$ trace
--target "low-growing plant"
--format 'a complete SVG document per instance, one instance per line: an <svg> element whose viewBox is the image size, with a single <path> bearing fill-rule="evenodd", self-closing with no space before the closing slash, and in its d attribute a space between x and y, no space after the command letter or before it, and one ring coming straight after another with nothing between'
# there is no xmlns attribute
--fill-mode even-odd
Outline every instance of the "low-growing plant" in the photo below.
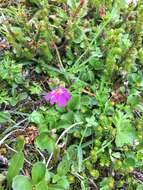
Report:
<svg viewBox="0 0 143 190"><path fill-rule="evenodd" d="M142 115L143 85L143 4L142 0L108 0L104 1L98 0L50 0L23 0L19 1L5 1L0 8L0 190L75 190L79 189L86 190L124 190L143 190L142 170L143 166L143 119Z"/></svg>

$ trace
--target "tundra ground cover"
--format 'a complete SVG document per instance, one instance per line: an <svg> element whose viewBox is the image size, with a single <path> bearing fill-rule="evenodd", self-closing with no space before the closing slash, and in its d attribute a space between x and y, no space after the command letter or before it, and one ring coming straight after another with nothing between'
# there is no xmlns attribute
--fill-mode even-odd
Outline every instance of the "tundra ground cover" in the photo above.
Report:
<svg viewBox="0 0 143 190"><path fill-rule="evenodd" d="M143 118L142 114L143 110L143 1L109 0L104 1L98 0L25 0L19 1L5 0L0 3L0 190L81 190L143 190Z"/></svg>

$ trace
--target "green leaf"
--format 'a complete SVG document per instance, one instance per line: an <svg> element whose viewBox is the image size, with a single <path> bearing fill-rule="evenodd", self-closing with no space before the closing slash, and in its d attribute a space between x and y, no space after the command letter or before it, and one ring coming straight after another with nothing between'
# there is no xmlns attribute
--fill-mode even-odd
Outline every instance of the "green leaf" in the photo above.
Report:
<svg viewBox="0 0 143 190"><path fill-rule="evenodd" d="M54 151L55 145L55 140L46 133L41 133L36 139L35 143L37 147L43 150L45 149L48 150L49 153L52 153Z"/></svg>
<svg viewBox="0 0 143 190"><path fill-rule="evenodd" d="M67 150L64 155L61 162L59 164L57 170L58 175L61 176L67 175L68 171L69 172L72 165L72 164L76 164L77 158L77 147L75 145L71 145Z"/></svg>
<svg viewBox="0 0 143 190"><path fill-rule="evenodd" d="M82 168L83 154L81 146L78 146L77 152L78 162L78 170L80 173Z"/></svg>
<svg viewBox="0 0 143 190"><path fill-rule="evenodd" d="M36 190L48 190L47 182L43 180L44 181L42 181L37 185L36 186Z"/></svg>
<svg viewBox="0 0 143 190"><path fill-rule="evenodd" d="M136 165L135 160L134 158L129 158L131 157L127 158L124 160L124 164L126 168L133 167L135 167L135 163Z"/></svg>
<svg viewBox="0 0 143 190"><path fill-rule="evenodd" d="M55 184L50 185L48 190L68 190L69 188L69 183L66 177L67 176L61 176L63 177L59 176L56 176L57 180L54 180L58 182ZM52 182L54 183L56 182Z"/></svg>
<svg viewBox="0 0 143 190"><path fill-rule="evenodd" d="M29 118L29 121L33 123L39 124L43 123L44 117L42 114L37 111L33 111Z"/></svg>
<svg viewBox="0 0 143 190"><path fill-rule="evenodd" d="M86 118L87 126L89 127L93 126L97 126L98 124L96 121L96 120L94 116L89 117L91 118Z"/></svg>
<svg viewBox="0 0 143 190"><path fill-rule="evenodd" d="M45 180L47 183L50 182L51 178L51 173L47 170L49 169L46 169L45 176Z"/></svg>
<svg viewBox="0 0 143 190"><path fill-rule="evenodd" d="M22 152L17 152L19 153L15 153L12 158L11 157L10 164L8 169L7 178L8 182L11 183L13 178L17 175L18 175L23 166L24 162L24 156Z"/></svg>
<svg viewBox="0 0 143 190"><path fill-rule="evenodd" d="M19 101L25 100L28 96L27 93L23 93L19 94L17 98L18 98Z"/></svg>
<svg viewBox="0 0 143 190"><path fill-rule="evenodd" d="M133 107L131 108L135 108L139 105L140 101L138 96L131 95L127 97L129 98L127 100L128 104L129 104Z"/></svg>
<svg viewBox="0 0 143 190"><path fill-rule="evenodd" d="M13 190L32 190L32 185L30 179L28 177L20 175L16 176L13 180L12 186Z"/></svg>
<svg viewBox="0 0 143 190"><path fill-rule="evenodd" d="M54 175L52 179L52 183L56 183L61 179L61 175L55 174L57 175Z"/></svg>
<svg viewBox="0 0 143 190"><path fill-rule="evenodd" d="M8 122L11 117L9 112L3 111L1 111L0 114L0 123L3 123Z"/></svg>
<svg viewBox="0 0 143 190"><path fill-rule="evenodd" d="M138 185L136 190L143 190L143 184L140 184Z"/></svg>
<svg viewBox="0 0 143 190"><path fill-rule="evenodd" d="M78 95L73 95L71 100L70 100L68 104L68 108L72 110L76 110L80 108L80 96Z"/></svg>
<svg viewBox="0 0 143 190"><path fill-rule="evenodd" d="M38 162L34 164L32 168L32 180L34 184L38 184L45 176L46 169L45 165L41 162Z"/></svg>
<svg viewBox="0 0 143 190"><path fill-rule="evenodd" d="M70 170L71 165L71 161L69 158L69 160L64 156L61 162L59 163L58 167L57 171L58 169L58 174L61 175L66 175Z"/></svg>
<svg viewBox="0 0 143 190"><path fill-rule="evenodd" d="M119 112L118 113L113 119L114 125L115 125L117 129L115 142L117 147L121 147L125 145L126 144L132 144L136 137L136 133L134 128L131 124L129 119L128 119L126 115L123 115L123 113Z"/></svg>
<svg viewBox="0 0 143 190"><path fill-rule="evenodd" d="M82 190L90 190L89 185L87 180L81 180L81 186Z"/></svg>
<svg viewBox="0 0 143 190"><path fill-rule="evenodd" d="M31 93L32 94L37 94L37 95L41 93L42 89L40 85L36 83L33 83L33 86L32 84L29 90Z"/></svg>
<svg viewBox="0 0 143 190"><path fill-rule="evenodd" d="M24 142L25 144L24 137L23 136L19 136L17 139L17 143L16 150L18 151L22 151L24 147Z"/></svg>
<svg viewBox="0 0 143 190"><path fill-rule="evenodd" d="M63 189L56 185L50 185L48 188L48 190L63 190Z"/></svg>
<svg viewBox="0 0 143 190"><path fill-rule="evenodd" d="M76 6L77 0L67 0L67 3L69 7L73 9L77 7Z"/></svg>
<svg viewBox="0 0 143 190"><path fill-rule="evenodd" d="M114 152L113 154L112 152L112 156L115 158L119 158L118 159L121 157L121 153L119 152Z"/></svg>
<svg viewBox="0 0 143 190"><path fill-rule="evenodd" d="M39 55L42 56L43 56L43 58L47 61L51 61L52 57L52 55L47 43L46 42L41 44L40 43L39 50Z"/></svg>
<svg viewBox="0 0 143 190"><path fill-rule="evenodd" d="M61 189L65 190L69 189L69 183L66 177L62 177L57 183L57 187L58 185Z"/></svg>
<svg viewBox="0 0 143 190"><path fill-rule="evenodd" d="M104 67L103 63L97 58L92 56L89 58L89 64L96 70L102 70Z"/></svg>

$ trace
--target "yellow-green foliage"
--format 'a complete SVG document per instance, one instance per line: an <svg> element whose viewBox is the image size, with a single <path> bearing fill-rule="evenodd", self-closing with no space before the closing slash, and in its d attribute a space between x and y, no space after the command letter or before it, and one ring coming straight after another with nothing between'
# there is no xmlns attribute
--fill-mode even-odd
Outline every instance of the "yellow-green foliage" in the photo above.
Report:
<svg viewBox="0 0 143 190"><path fill-rule="evenodd" d="M142 190L143 146L143 78L143 0L137 0L48 0L19 0L14 1L0 1L0 116L0 153L12 163L7 170L6 164L2 163L2 168L0 155L0 171L3 179L0 183L0 189L27 190L70 190L87 190L91 189L110 190ZM67 106L60 108L56 105L51 105L43 99L44 94L62 85L68 89L72 97Z"/></svg>

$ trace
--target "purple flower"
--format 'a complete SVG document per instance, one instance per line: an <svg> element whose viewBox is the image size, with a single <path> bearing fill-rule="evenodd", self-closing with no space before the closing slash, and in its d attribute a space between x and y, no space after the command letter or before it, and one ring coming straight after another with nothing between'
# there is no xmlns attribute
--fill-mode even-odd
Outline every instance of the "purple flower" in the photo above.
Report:
<svg viewBox="0 0 143 190"><path fill-rule="evenodd" d="M55 103L57 103L59 107L66 106L71 98L71 96L67 89L63 88L65 87L60 87L58 88L53 90L45 95L44 98L46 101L50 100L50 104L53 105Z"/></svg>

